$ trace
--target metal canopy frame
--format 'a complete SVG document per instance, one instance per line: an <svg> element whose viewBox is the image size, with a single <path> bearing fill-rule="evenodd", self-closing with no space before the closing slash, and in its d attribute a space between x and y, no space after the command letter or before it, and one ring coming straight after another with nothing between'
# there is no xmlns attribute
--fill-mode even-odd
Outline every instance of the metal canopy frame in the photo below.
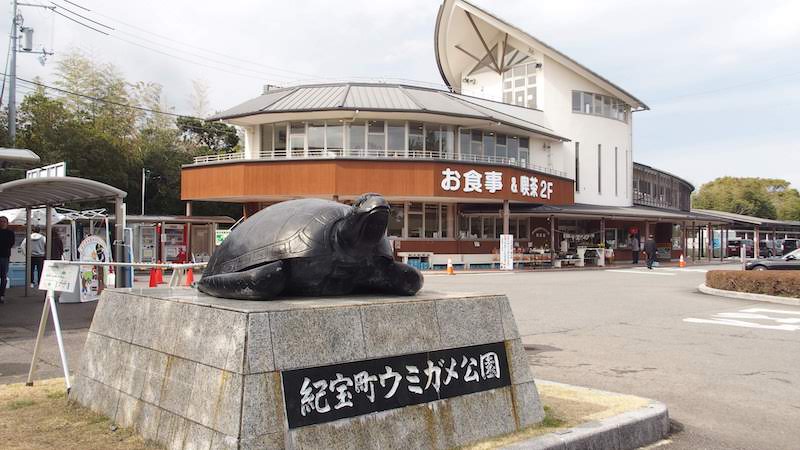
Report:
<svg viewBox="0 0 800 450"><path fill-rule="evenodd" d="M115 227L113 253L114 261L123 261L124 257L123 244L123 233L125 225L123 206L123 199L127 196L126 192L109 185L97 181L74 177L47 177L15 180L0 185L0 209L26 208L26 268L25 296L29 295L31 258L31 242L30 238L32 230L31 212L33 208L46 207L46 258L50 259L52 252L52 209L57 206L72 203L98 201L109 201L115 203L115 214L116 220ZM126 277L120 277L123 281Z"/></svg>

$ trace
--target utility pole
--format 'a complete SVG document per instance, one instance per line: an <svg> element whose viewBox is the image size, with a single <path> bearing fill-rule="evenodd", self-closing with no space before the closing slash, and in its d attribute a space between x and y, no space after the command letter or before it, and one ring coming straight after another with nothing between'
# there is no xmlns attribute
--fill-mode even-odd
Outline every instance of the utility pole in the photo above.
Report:
<svg viewBox="0 0 800 450"><path fill-rule="evenodd" d="M11 148L15 146L16 134L16 56L18 43L17 8L17 0L12 0L12 22L11 45L10 75L9 96L8 119L8 131Z"/></svg>
<svg viewBox="0 0 800 450"><path fill-rule="evenodd" d="M9 91L8 122L8 132L10 144L13 148L16 138L16 95L17 69L16 58L19 51L30 54L40 54L40 61L43 66L47 56L54 53L43 48L39 51L33 51L33 28L27 28L23 29L25 36L25 43L22 49L19 48L19 32L23 22L22 16L18 12L18 6L35 7L54 10L56 6L50 6L26 3L18 3L17 0L12 0L11 48L9 78L10 76Z"/></svg>

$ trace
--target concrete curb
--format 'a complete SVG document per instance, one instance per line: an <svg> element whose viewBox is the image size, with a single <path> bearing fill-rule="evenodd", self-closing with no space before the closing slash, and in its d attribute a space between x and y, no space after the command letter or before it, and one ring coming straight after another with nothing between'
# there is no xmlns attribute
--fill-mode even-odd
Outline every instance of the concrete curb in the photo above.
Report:
<svg viewBox="0 0 800 450"><path fill-rule="evenodd" d="M796 306L800 306L800 298L783 297L760 294L731 291L712 288L703 283L697 287L699 291L704 294L735 299L753 301L766 302L773 303Z"/></svg>
<svg viewBox="0 0 800 450"><path fill-rule="evenodd" d="M668 435L670 427L668 410L665 404L652 400L646 407L630 411L598 421L587 422L572 428L558 431L533 438L517 442L501 448L509 450L558 450L601 449L626 450L639 448L656 442L663 439ZM591 389L593 391L609 395L616 395L612 392ZM535 380L539 383L544 383L560 385L564 384L540 380Z"/></svg>

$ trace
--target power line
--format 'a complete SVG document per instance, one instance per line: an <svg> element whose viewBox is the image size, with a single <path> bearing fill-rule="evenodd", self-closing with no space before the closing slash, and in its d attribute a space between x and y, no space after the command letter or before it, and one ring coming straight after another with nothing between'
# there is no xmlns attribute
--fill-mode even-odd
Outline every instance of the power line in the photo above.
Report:
<svg viewBox="0 0 800 450"><path fill-rule="evenodd" d="M62 13L55 9L52 9L52 12L84 27L104 35L108 36L110 34L108 33L100 30L89 25L83 23L78 20L75 19Z"/></svg>
<svg viewBox="0 0 800 450"><path fill-rule="evenodd" d="M95 23L95 24L111 30L115 29L112 27L97 21L75 12L69 9L57 4L52 1L49 2L56 7L60 8L75 16L79 17L90 22Z"/></svg>

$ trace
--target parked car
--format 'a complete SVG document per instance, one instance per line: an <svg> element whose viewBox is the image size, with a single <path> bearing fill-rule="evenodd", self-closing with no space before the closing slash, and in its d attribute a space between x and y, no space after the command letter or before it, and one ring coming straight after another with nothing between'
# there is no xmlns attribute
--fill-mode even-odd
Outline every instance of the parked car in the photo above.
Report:
<svg viewBox="0 0 800 450"><path fill-rule="evenodd" d="M759 247L759 251L760 257L765 258L770 258L782 255L782 245L781 241L769 240L760 240Z"/></svg>
<svg viewBox="0 0 800 450"><path fill-rule="evenodd" d="M739 256L740 254L742 245L745 245L746 257L754 257L754 241L751 239L742 239L736 238L734 239L729 239L727 242L727 254L730 256Z"/></svg>
<svg viewBox="0 0 800 450"><path fill-rule="evenodd" d="M767 270L800 270L800 248L780 258L768 259L761 259L747 262L745 265L745 270L756 270L760 271Z"/></svg>
<svg viewBox="0 0 800 450"><path fill-rule="evenodd" d="M792 252L800 247L800 240L796 239L784 239L782 242L782 255L786 255Z"/></svg>

